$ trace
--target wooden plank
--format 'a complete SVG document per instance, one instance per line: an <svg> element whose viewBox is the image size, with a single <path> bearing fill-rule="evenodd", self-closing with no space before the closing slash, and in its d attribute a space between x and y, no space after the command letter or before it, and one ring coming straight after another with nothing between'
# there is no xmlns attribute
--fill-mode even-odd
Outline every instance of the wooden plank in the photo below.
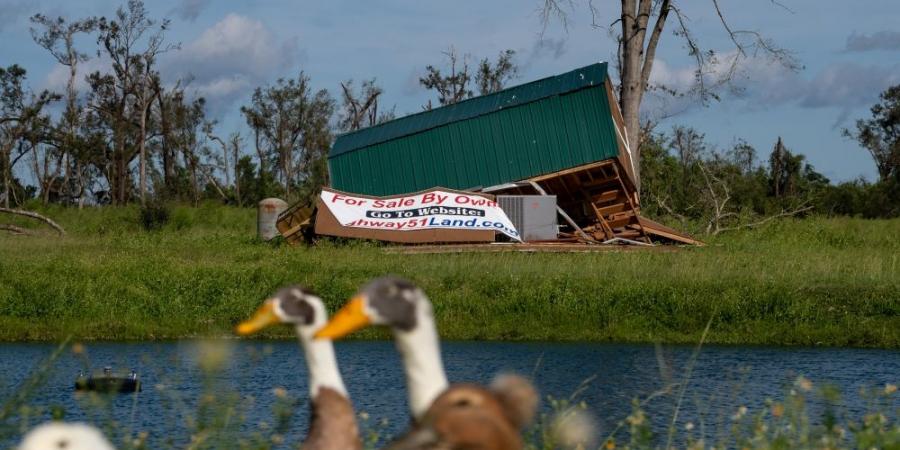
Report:
<svg viewBox="0 0 900 450"><path fill-rule="evenodd" d="M530 178L527 180L532 181L539 182L547 179L560 177L571 173L575 173L594 168L614 164L614 160L609 159L567 169Z"/></svg>
<svg viewBox="0 0 900 450"><path fill-rule="evenodd" d="M612 214L621 212L625 210L627 206L625 203L617 203L609 206L601 207L597 209L599 213L605 216L608 216Z"/></svg>
<svg viewBox="0 0 900 450"><path fill-rule="evenodd" d="M620 194L620 190L608 190L610 191L605 191L600 194L592 196L592 201L596 203L606 203L617 199Z"/></svg>
<svg viewBox="0 0 900 450"><path fill-rule="evenodd" d="M288 239L296 234L302 234L302 229L305 227L310 225L310 221L308 218L307 220L287 230L281 232L282 236Z"/></svg>
<svg viewBox="0 0 900 450"><path fill-rule="evenodd" d="M625 217L611 218L606 222L609 227L613 229L620 228L632 222L633 218L632 216L627 216Z"/></svg>
<svg viewBox="0 0 900 450"><path fill-rule="evenodd" d="M626 174L630 180L635 180L635 174L632 169L633 163L629 154L625 147L624 137L627 135L623 117L616 98L611 81L608 77L605 82L605 88L611 113L613 119L614 125L619 131L616 136L619 158L625 170ZM637 143L631 145L633 150L637 147Z"/></svg>
<svg viewBox="0 0 900 450"><path fill-rule="evenodd" d="M629 205L632 211L635 218L639 217L639 212L635 206L635 204L632 200L630 195L626 195ZM641 232L643 233L643 239L650 243L651 241L638 218L637 222ZM621 188L624 192L628 193L629 191L625 183L620 175L619 180ZM617 165L613 165L613 168L616 173L619 174L619 170Z"/></svg>
<svg viewBox="0 0 900 450"><path fill-rule="evenodd" d="M695 239L689 235L644 217L639 217L640 224L648 233L686 244L704 246L703 242Z"/></svg>
<svg viewBox="0 0 900 450"><path fill-rule="evenodd" d="M585 202L588 203L593 210L594 214L601 226L601 228L604 233L606 239L611 239L614 235L612 228L608 225L606 220L604 216L600 214L595 204L590 201L590 195L586 191L582 190L582 192L585 198Z"/></svg>
<svg viewBox="0 0 900 450"><path fill-rule="evenodd" d="M559 177L561 178L556 178L555 177L554 182L558 183L563 189L568 197L575 197L575 195L570 187L563 177Z"/></svg>
<svg viewBox="0 0 900 450"><path fill-rule="evenodd" d="M602 178L609 178L613 176L613 174L607 171L608 166L602 166L597 168L597 171L601 174Z"/></svg>
<svg viewBox="0 0 900 450"><path fill-rule="evenodd" d="M604 186L614 184L619 184L619 178L615 176L604 178L599 179L595 179L594 181L589 182L582 185L583 188L591 188L600 186Z"/></svg>

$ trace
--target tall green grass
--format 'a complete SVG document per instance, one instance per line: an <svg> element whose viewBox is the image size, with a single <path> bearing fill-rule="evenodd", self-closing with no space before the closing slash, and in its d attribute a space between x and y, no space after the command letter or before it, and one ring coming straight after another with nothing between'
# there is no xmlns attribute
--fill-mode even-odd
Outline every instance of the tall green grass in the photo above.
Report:
<svg viewBox="0 0 900 450"><path fill-rule="evenodd" d="M762 228L710 238L706 247L667 252L647 251L561 254L488 253L411 255L388 254L380 247L360 242L342 246L325 243L311 249L256 241L254 210L205 205L198 208L173 206L168 223L161 230L145 232L138 221L138 208L67 209L51 208L43 211L67 228L67 237L0 235L0 340L58 340L70 334L79 339L158 339L230 335L232 326L251 312L264 297L283 284L302 283L318 291L333 311L367 279L392 272L418 282L433 300L442 335L449 339L553 340L695 343L712 317L707 343L900 347L900 220L823 219L783 220ZM287 337L291 331L275 328L266 336ZM383 331L372 330L359 337L383 337Z"/></svg>

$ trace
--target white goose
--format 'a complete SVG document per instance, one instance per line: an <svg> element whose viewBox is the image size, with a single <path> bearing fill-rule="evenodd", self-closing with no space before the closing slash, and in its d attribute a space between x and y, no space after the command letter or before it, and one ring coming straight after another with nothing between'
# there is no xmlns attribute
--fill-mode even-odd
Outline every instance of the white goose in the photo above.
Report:
<svg viewBox="0 0 900 450"><path fill-rule="evenodd" d="M403 361L409 399L409 407L415 423L410 431L390 446L395 449L456 449L517 450L522 448L520 429L532 421L537 405L537 395L531 383L520 377L510 375L501 377L488 389L469 384L449 386L442 363L439 338L433 314L432 304L422 290L409 281L394 277L382 277L374 280L363 287L315 336L319 338L336 339L369 325L385 325L391 327L397 347Z"/></svg>
<svg viewBox="0 0 900 450"><path fill-rule="evenodd" d="M301 448L305 450L358 450L362 447L352 406L337 365L332 342L326 339L313 339L314 333L324 325L328 318L326 309L321 299L314 293L300 286L291 286L280 290L263 304L250 319L237 326L237 334L249 335L271 325L279 323L293 324L305 355L309 376L311 407L309 433Z"/></svg>
<svg viewBox="0 0 900 450"><path fill-rule="evenodd" d="M72 423L50 422L38 426L31 430L24 438L18 449L25 450L114 450L114 448L99 430L89 425L81 423Z"/></svg>

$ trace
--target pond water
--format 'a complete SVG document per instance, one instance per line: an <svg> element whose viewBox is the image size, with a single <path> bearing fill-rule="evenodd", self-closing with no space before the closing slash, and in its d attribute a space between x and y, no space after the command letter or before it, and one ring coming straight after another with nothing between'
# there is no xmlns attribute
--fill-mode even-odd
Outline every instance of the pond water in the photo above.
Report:
<svg viewBox="0 0 900 450"><path fill-rule="evenodd" d="M81 355L67 351L56 361L42 388L35 392L28 404L64 410L66 420L98 421L110 416L129 429L149 431L150 439L187 440L189 421L197 416L196 403L202 392L237 393L244 411L243 426L257 428L260 422L271 423L276 386L300 400L292 430L286 437L286 445L304 437L308 416L305 366L298 345L290 341L223 341L205 344L183 341L158 343L90 343ZM542 395L566 399L579 390L578 399L586 401L603 437L630 413L633 398L645 399L670 384L685 381L694 347L579 343L444 342L442 351L449 380L488 383L496 373L513 372L533 377ZM900 351L885 350L708 346L701 350L692 371L679 415L679 427L690 421L711 428L722 427L740 406L747 406L751 412L769 398L781 398L800 374L819 385L832 384L842 391L840 409L850 418L860 418L868 406L858 389L900 382ZM357 411L366 411L372 423L388 418L383 435L393 435L409 423L401 363L390 341L352 342L337 343L339 363ZM137 395L120 394L98 408L72 392L74 377L88 364L97 369L107 364L121 371L137 369L146 388ZM0 402L7 400L56 346L43 344L1 344L0 349ZM665 429L671 417L676 394L654 396L644 406L658 431ZM226 358L220 370L205 378L197 365L224 350Z"/></svg>

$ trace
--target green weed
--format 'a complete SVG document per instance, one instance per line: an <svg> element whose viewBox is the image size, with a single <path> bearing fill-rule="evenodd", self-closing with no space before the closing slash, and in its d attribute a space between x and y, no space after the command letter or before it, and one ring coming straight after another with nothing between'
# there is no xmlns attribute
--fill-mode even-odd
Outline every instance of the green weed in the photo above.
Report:
<svg viewBox="0 0 900 450"><path fill-rule="evenodd" d="M707 343L847 346L900 348L900 239L900 220L824 219L782 220L758 229L712 237L706 247L667 252L644 251L562 254L486 253L416 255L388 254L381 245L326 243L312 247L266 244L255 239L255 211L208 204L197 208L172 205L170 222L159 231L145 232L137 221L137 207L80 210L52 207L44 211L69 230L68 237L0 235L0 340L59 340L69 335L81 340L161 339L231 335L233 325L250 314L264 297L283 284L302 283L318 291L333 311L367 279L389 273L408 277L421 285L433 300L441 332L448 339L478 339L695 343L712 317ZM290 338L290 330L272 329L265 337ZM369 330L358 338L386 337L383 331Z"/></svg>

